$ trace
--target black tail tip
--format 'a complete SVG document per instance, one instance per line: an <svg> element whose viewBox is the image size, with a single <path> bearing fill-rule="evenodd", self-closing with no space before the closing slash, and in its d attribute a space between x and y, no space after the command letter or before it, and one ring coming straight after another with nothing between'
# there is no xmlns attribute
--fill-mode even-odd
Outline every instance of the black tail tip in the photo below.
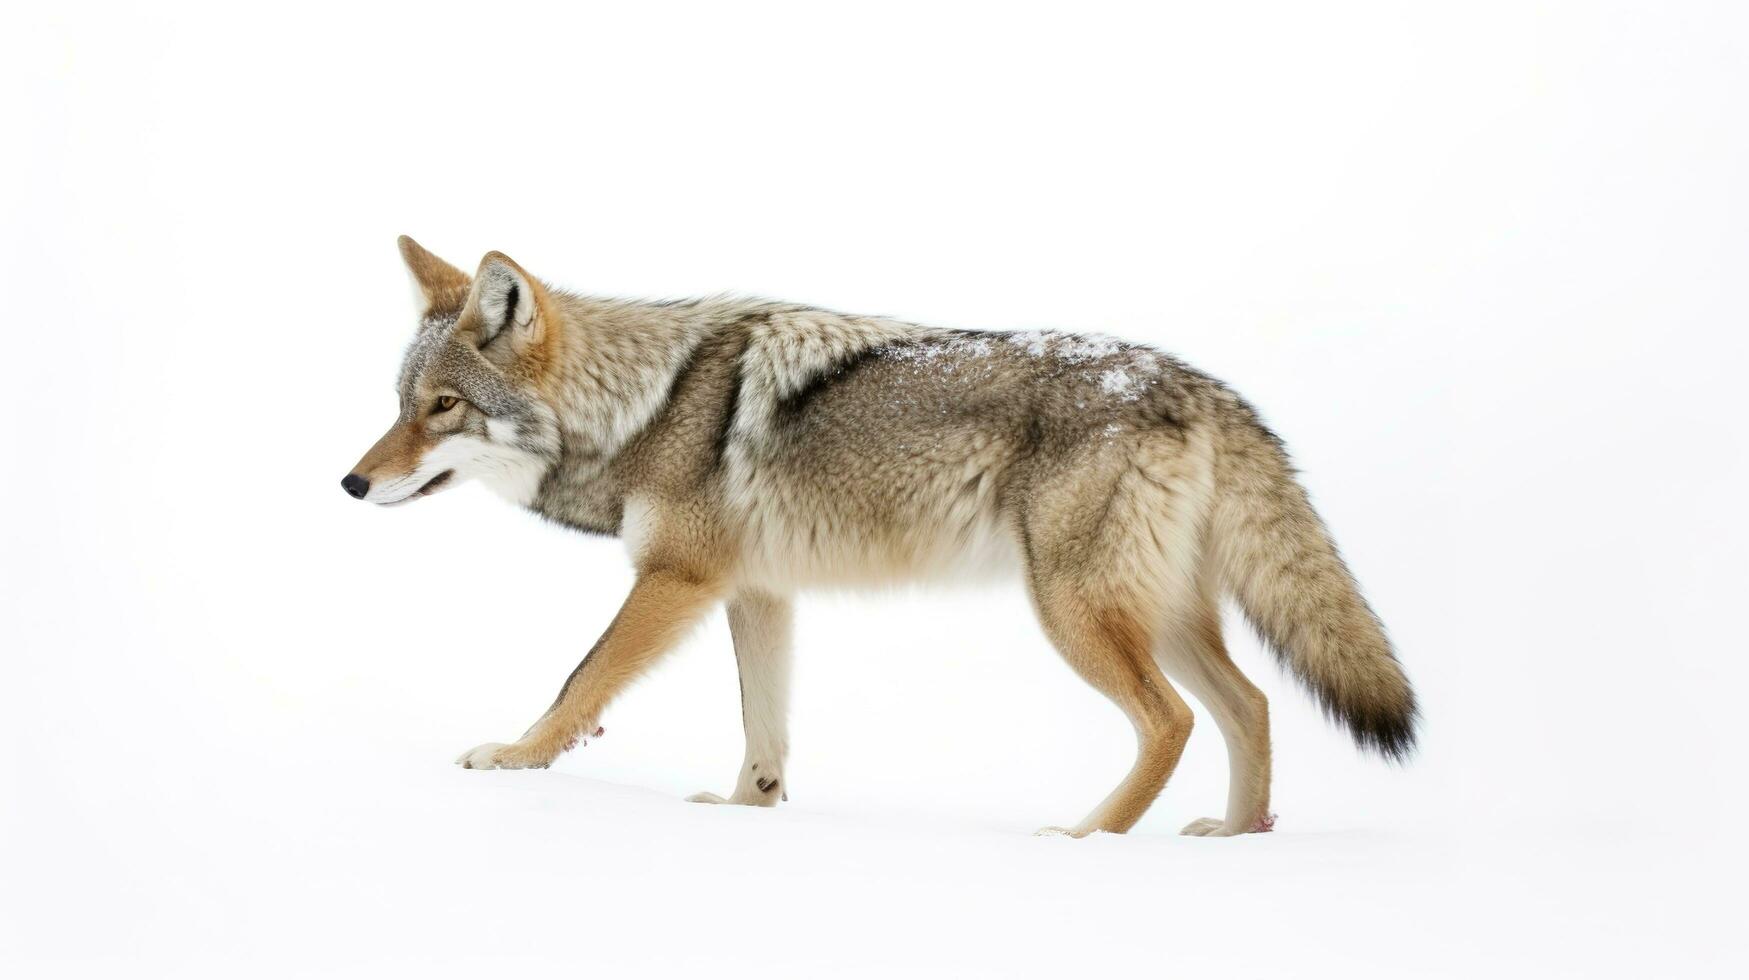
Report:
<svg viewBox="0 0 1749 980"><path fill-rule="evenodd" d="M1382 707L1363 710L1342 712L1344 719L1360 749L1378 754L1387 761L1400 763L1412 756L1416 748L1419 711L1412 700L1406 705L1387 708Z"/></svg>

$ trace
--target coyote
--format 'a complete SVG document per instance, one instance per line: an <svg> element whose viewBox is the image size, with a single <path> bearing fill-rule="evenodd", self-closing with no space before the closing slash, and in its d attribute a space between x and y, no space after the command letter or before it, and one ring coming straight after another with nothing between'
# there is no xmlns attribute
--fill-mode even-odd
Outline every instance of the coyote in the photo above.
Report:
<svg viewBox="0 0 1749 980"><path fill-rule="evenodd" d="M1222 836L1271 830L1269 729L1266 697L1236 668L1223 645L1219 599L1232 596L1265 642L1361 747L1400 760L1414 747L1417 702L1387 639L1298 482L1280 439L1226 386L1158 350L1098 335L955 330L740 297L646 303L572 295L534 277L501 252L486 253L472 277L402 236L398 243L425 307L399 376L399 417L341 482L352 497L386 506L405 503L473 479L557 524L624 539L637 579L617 615L534 725L516 742L481 744L456 760L465 769L538 769L594 733L611 700L719 602L725 604L740 674L746 754L730 797L701 792L693 801L771 806L784 797L793 595L806 588L1007 573L1024 582L1045 634L1073 669L1121 708L1137 731L1138 757L1122 783L1079 824L1042 831L1078 836L1131 829L1168 781L1192 729L1192 713L1169 677L1209 709L1226 743L1231 774L1225 816L1191 822L1184 834Z"/></svg>

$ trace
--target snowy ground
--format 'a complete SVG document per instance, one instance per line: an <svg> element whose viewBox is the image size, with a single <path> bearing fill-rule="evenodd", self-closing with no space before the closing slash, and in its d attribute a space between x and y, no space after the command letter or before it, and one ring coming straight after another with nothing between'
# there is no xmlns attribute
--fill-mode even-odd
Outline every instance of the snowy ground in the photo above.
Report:
<svg viewBox="0 0 1749 980"><path fill-rule="evenodd" d="M684 804L670 795L559 770L543 773L469 773L384 753L340 760L338 747L315 742L306 758L265 765L206 757L200 766L156 772L71 850L26 848L12 870L34 884L28 903L6 914L28 977L93 969L239 975L504 975L520 966L613 976L665 976L699 972L731 976L1079 976L1103 969L1203 976L1726 975L1723 945L1738 923L1731 902L1706 898L1710 861L1664 828L1624 833L1593 825L1367 826L1357 819L1222 842L1152 833L1075 840L1029 837L1019 819L926 816L820 800L769 811ZM85 781L115 778L110 766L97 766Z"/></svg>
<svg viewBox="0 0 1749 980"><path fill-rule="evenodd" d="M751 11L742 5L348 6L36 5L0 33L1 221L0 562L0 976L1090 976L1741 976L1744 536L1749 141L1744 13L1728 3L1194 4L1047 12L899 2ZM467 747L520 734L608 621L630 582L621 545L548 528L469 487L390 512L348 500L336 483L393 416L392 378L415 319L392 241L405 232L464 267L493 248L565 286L611 295L680 296L734 290L968 328L1092 330L1156 344L1233 383L1293 446L1313 496L1396 644L1426 711L1420 753L1402 769L1359 756L1232 621L1234 657L1271 697L1278 832L1228 841L1179 838L1178 827L1223 808L1226 759L1206 712L1166 793L1131 835L1074 841L1029 836L1084 815L1128 767L1134 743L1121 717L1047 648L1018 589L812 597L801 604L788 804L772 812L683 804L690 792L727 792L741 752L734 660L719 616L606 714L607 736L541 772L463 772L449 762Z"/></svg>
<svg viewBox="0 0 1749 980"><path fill-rule="evenodd" d="M1360 806L1345 820L1285 821L1282 832L1227 841L1180 838L1155 825L1128 837L1034 838L1017 812L931 814L927 799L907 808L852 804L798 782L797 800L775 811L682 804L673 794L588 777L577 759L540 773L469 773L444 765L445 743L351 744L327 730L250 759L198 741L140 749L61 774L53 785L58 820L83 820L12 837L11 877L33 886L6 918L33 977L106 960L120 972L131 966L323 975L499 973L524 961L627 976L702 971L732 975L1074 975L1109 966L1239 976L1299 975L1338 965L1354 975L1477 975L1510 963L1521 974L1586 976L1701 971L1735 919L1728 901L1706 899L1709 860L1678 827L1617 828L1584 819L1557 826L1526 820L1471 827L1379 820ZM581 752L608 750L613 736Z"/></svg>

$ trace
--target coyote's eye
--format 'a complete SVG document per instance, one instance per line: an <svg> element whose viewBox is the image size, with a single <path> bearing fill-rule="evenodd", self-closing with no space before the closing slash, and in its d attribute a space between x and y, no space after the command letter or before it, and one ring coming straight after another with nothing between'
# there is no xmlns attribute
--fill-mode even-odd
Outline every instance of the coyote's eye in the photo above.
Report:
<svg viewBox="0 0 1749 980"><path fill-rule="evenodd" d="M445 395L438 398L434 407L433 414L450 411L458 404L458 399L453 396L449 396Z"/></svg>

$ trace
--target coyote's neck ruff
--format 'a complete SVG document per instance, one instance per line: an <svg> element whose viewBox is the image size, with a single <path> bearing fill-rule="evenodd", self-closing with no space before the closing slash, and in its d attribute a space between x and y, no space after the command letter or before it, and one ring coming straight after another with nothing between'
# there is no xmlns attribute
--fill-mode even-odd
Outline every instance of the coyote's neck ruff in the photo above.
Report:
<svg viewBox="0 0 1749 980"><path fill-rule="evenodd" d="M783 795L791 595L809 586L1011 571L1030 591L1046 633L1072 666L1123 709L1138 730L1139 758L1126 780L1070 834L1129 829L1165 784L1189 735L1192 715L1167 678L1187 687L1212 712L1229 748L1231 785L1225 817L1194 822L1186 833L1229 834L1268 829L1269 742L1266 701L1228 659L1221 638L1218 598L1232 594L1272 648L1361 745L1398 758L1412 747L1415 699L1382 631L1296 481L1279 439L1225 386L1156 350L1115 340L1051 332L991 333L950 330L740 298L651 304L580 297L549 288L500 253L489 253L471 277L403 238L400 246L427 306L401 374L399 419L342 482L355 498L395 505L477 477L514 502L576 529L623 536L639 577L622 610L543 715L517 743L481 745L458 760L472 768L540 768L588 732L614 695L718 602L726 603L741 674L748 751L731 802L773 804Z"/></svg>

